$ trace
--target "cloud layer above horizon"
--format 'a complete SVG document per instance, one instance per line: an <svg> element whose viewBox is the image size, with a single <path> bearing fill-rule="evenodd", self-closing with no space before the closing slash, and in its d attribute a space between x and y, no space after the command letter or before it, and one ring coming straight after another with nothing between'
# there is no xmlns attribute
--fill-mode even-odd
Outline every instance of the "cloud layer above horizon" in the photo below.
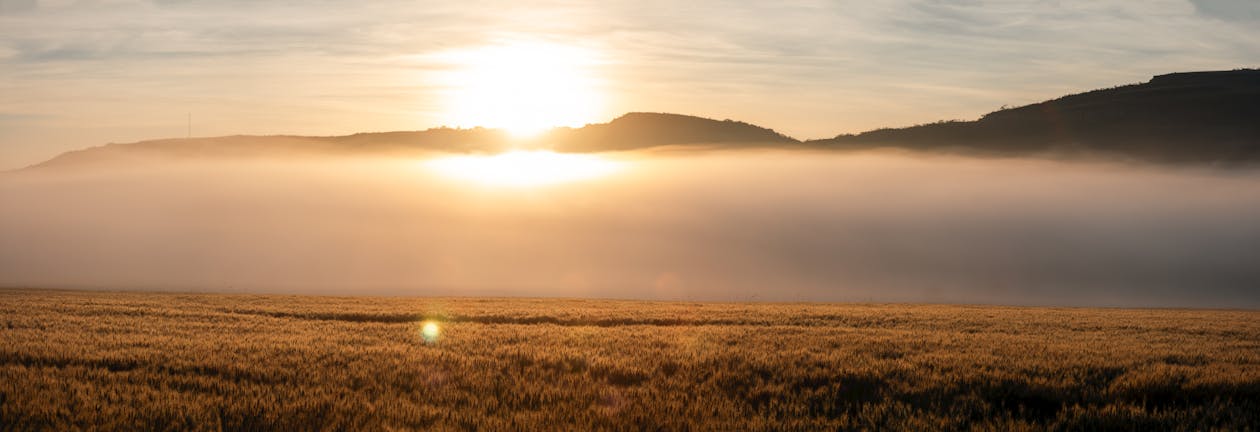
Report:
<svg viewBox="0 0 1260 432"><path fill-rule="evenodd" d="M1073 92L1147 80L1153 74L1178 71L1256 67L1260 62L1260 6L1248 0L1056 1L1047 2L805 1L766 5L750 2L550 2L528 5L488 2L403 2L128 0L62 1L0 0L0 169L29 165L67 150L106 143L185 135L186 113L193 113L194 135L265 134L345 134L363 131L423 129L453 123L441 96L450 90L437 76L451 66L436 60L441 53L518 41L572 45L601 54L595 68L605 103L591 117L609 119L626 111L665 111L750 121L803 139L952 118L973 118L1004 105L1025 104Z"/></svg>

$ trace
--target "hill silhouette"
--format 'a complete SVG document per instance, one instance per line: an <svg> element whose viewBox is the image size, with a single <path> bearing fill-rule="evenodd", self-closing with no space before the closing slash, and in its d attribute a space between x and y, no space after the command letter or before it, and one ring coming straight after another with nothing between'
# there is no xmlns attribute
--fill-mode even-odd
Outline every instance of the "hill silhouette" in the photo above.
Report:
<svg viewBox="0 0 1260 432"><path fill-rule="evenodd" d="M1244 69L1231 71L1176 73L1156 76L1149 82L1081 93L1039 103L990 113L975 121L947 121L904 128L882 129L824 140L806 141L807 145L831 148L859 148L890 147L917 150L960 152L974 154L1015 155L1046 153L1117 156L1155 162L1240 163L1260 161L1260 70Z"/></svg>
<svg viewBox="0 0 1260 432"><path fill-rule="evenodd" d="M116 143L63 153L47 161L34 165L28 168L43 168L77 166L100 163L120 162L147 157L168 157L188 159L205 158L242 158L301 155L348 154L399 151L422 149L445 151L498 151L507 145L507 135L501 131L489 129L461 129L439 128L414 132L363 133L345 136L327 137L293 136L256 136L242 135L218 137L152 140L133 143Z"/></svg>
<svg viewBox="0 0 1260 432"><path fill-rule="evenodd" d="M575 129L563 128L553 130L542 138L547 146L558 151L575 152L586 152L628 150L650 147L692 144L753 145L797 143L797 140L769 129L742 122L727 120L721 121L685 115L661 113L640 113L626 114L606 124L594 124Z"/></svg>
<svg viewBox="0 0 1260 432"><path fill-rule="evenodd" d="M1166 163L1205 163L1236 164L1260 162L1260 70L1242 69L1230 71L1176 73L1156 76L1149 82L1087 92L1038 103L989 113L974 121L945 121L903 128L890 128L802 142L773 130L743 122L664 113L628 113L607 123L555 129L531 139L516 139L501 130L440 128L418 131L367 133L328 137L288 136L240 136L158 140L108 145L68 152L32 167L72 166L150 156L184 157L250 157L307 154L361 154L427 151L460 152L496 152L511 149L548 149L565 152L624 151L664 146L695 145L724 148L786 146L841 150L895 148L919 151L1008 156L1031 155L1103 156Z"/></svg>
<svg viewBox="0 0 1260 432"><path fill-rule="evenodd" d="M603 124L592 124L578 128L556 128L535 138L515 139L502 130L482 128L460 129L443 127L420 131L362 133L344 136L323 137L278 135L274 136L233 136L204 138L164 139L121 144L112 144L64 153L29 168L44 168L81 165L156 156L186 158L256 157L310 154L351 154L429 151L458 152L497 152L515 148L526 149L549 149L566 152L591 152L632 150L663 146L698 144L717 146L740 146L794 143L800 142L771 130L746 123L729 120L716 120L686 115L657 113L630 113Z"/></svg>

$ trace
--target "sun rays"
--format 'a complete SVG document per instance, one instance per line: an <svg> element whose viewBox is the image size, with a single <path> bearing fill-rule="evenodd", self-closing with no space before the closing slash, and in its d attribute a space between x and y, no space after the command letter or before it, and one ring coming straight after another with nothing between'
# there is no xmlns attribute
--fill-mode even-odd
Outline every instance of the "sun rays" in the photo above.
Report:
<svg viewBox="0 0 1260 432"><path fill-rule="evenodd" d="M447 114L454 125L462 127L478 126L503 129L518 137L528 137L557 126L580 126L598 119L603 110L603 98L595 70L600 56L590 49L539 42L514 42L448 52L438 55L441 61L452 67L444 76L447 108Z"/></svg>

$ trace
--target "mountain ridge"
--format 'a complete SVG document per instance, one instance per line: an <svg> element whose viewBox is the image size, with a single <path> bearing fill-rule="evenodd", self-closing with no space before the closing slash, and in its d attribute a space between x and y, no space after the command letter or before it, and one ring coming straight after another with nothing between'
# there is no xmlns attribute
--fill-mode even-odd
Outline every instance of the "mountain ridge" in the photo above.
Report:
<svg viewBox="0 0 1260 432"><path fill-rule="evenodd" d="M665 146L696 144L729 145L780 144L801 142L770 129L732 120L717 120L695 116L665 113L631 112L605 123L589 124L579 128L556 128L531 138L514 138L503 130L478 127L470 129L442 127L418 131L367 132L341 136L237 135L216 137L172 138L125 143L114 143L67 152L23 169L48 168L147 156L202 157L254 157L297 153L326 154L369 152L438 151L451 152L498 152L513 149L535 150L544 149L566 152L592 152L634 150Z"/></svg>
<svg viewBox="0 0 1260 432"><path fill-rule="evenodd" d="M1237 69L1229 71L1188 72L1157 75L1147 82L1077 93L1037 103L991 112L974 121L944 121L901 128L886 128L827 139L805 141L807 145L831 148L875 148L880 147L993 155L1060 154L1100 155L1158 162L1227 163L1260 161L1260 89L1260 69Z"/></svg>
<svg viewBox="0 0 1260 432"><path fill-rule="evenodd" d="M787 146L834 150L889 148L917 151L1006 156L1037 155L1101 156L1164 163L1200 163L1231 164L1260 162L1260 93L1260 69L1237 69L1228 71L1183 72L1157 75L1147 82L1076 93L1033 104L999 110L970 121L945 121L899 128L885 128L822 139L802 141L761 126L733 120L720 120L688 115L653 112L630 112L605 123L595 123L576 128L559 127L532 138L514 138L502 130L482 128L462 129L443 127L419 131L373 132L339 136L305 136L283 135L161 139L122 144L111 144L67 152L27 168L44 168L115 160L135 156L218 157L248 157L298 153L331 154L403 151L498 152L513 149L544 149L565 152L625 151L677 145L704 145L728 148L780 147Z"/></svg>

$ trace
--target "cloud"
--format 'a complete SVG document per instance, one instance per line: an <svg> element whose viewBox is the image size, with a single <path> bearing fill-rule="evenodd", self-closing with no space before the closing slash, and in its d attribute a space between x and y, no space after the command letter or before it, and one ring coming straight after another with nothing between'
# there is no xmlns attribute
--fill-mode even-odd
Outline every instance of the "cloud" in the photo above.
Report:
<svg viewBox="0 0 1260 432"><path fill-rule="evenodd" d="M38 5L37 0L0 0L0 15L13 14L32 11L36 9Z"/></svg>
<svg viewBox="0 0 1260 432"><path fill-rule="evenodd" d="M1199 13L1214 18L1229 21L1241 21L1243 22L1260 20L1260 3L1249 0L1191 0L1191 2Z"/></svg>

